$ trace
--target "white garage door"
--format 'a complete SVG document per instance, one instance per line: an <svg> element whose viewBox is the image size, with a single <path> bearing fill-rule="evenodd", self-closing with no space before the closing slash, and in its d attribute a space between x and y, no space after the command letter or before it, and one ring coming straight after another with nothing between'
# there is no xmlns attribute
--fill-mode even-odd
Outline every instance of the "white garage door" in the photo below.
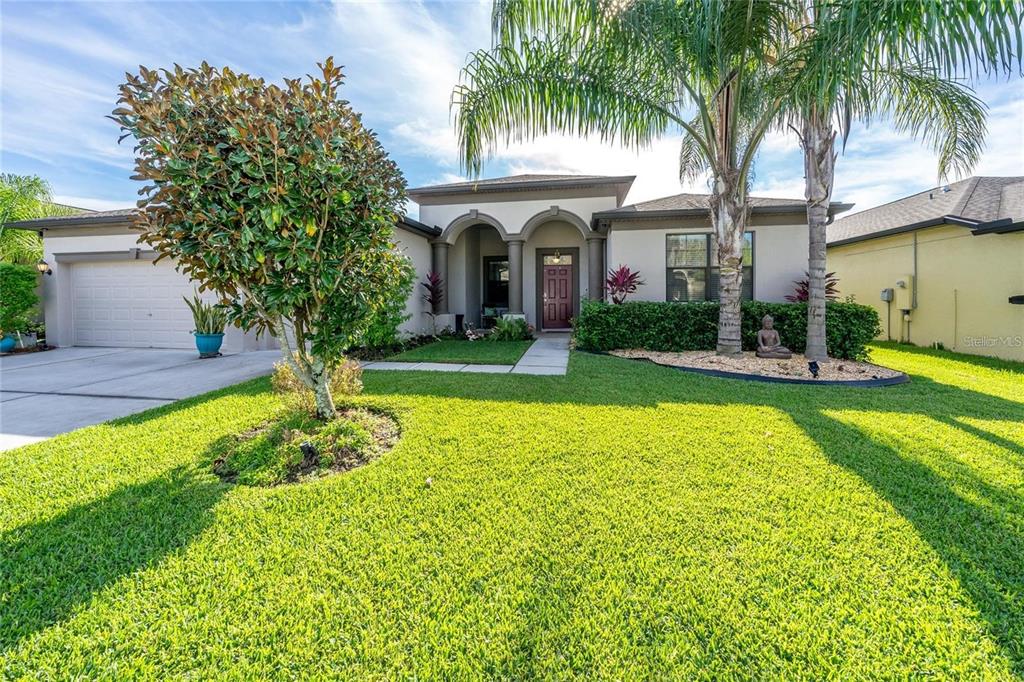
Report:
<svg viewBox="0 0 1024 682"><path fill-rule="evenodd" d="M72 312L74 346L103 346L173 348L194 348L194 342L190 332L194 327L190 311L181 297L192 297L196 288L187 278L176 272L169 261L163 260L156 264L149 260L127 260L121 261L76 263L72 268Z"/></svg>

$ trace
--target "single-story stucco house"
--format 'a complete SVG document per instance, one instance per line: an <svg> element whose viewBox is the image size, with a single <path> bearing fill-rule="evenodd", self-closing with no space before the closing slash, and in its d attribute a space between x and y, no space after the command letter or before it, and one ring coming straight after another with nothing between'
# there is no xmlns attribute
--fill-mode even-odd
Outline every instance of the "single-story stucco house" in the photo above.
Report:
<svg viewBox="0 0 1024 682"><path fill-rule="evenodd" d="M920 346L941 344L950 350L1024 361L1024 176L1008 177L975 177L932 189L837 220L827 228L827 267L836 273L841 296L853 295L857 302L874 306L880 314L884 338L907 341Z"/></svg>
<svg viewBox="0 0 1024 682"><path fill-rule="evenodd" d="M706 195L684 194L623 206L633 176L521 175L409 189L409 197L420 206L419 220L405 219L396 227L396 246L410 257L420 282L432 270L441 274L446 290L438 313L438 326L487 325L498 316L523 316L538 330L567 330L583 298L601 299L607 271L622 264L639 273L645 282L631 300L682 301L713 300L717 294L717 268ZM156 254L139 243L131 225L133 209L25 221L10 226L40 231L44 241L44 259L53 271L43 282L48 343L59 346L191 347L191 316L181 297L192 295L195 287L167 261L152 264ZM753 197L746 243L744 297L768 301L782 301L806 271L808 242L804 200ZM432 327L418 286L406 305L410 317L401 330L414 335ZM273 347L274 341L229 329L224 350L235 352ZM833 214L848 209L850 205L835 203Z"/></svg>

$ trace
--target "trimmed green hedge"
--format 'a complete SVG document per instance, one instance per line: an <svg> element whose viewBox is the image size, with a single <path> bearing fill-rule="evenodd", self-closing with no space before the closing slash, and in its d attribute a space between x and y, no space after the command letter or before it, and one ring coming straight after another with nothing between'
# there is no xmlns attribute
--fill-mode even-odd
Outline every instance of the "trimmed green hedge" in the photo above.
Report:
<svg viewBox="0 0 1024 682"><path fill-rule="evenodd" d="M577 349L593 351L633 348L664 351L715 350L717 338L718 304L714 302L686 303L654 302L628 302L620 305L588 301L583 303L579 317L575 321L574 337ZM827 306L827 342L830 355L837 358L860 359L866 356L866 345L881 332L877 311L871 307L854 303L830 302ZM742 338L744 350L756 350L756 336L764 314L772 314L783 344L795 352L803 352L806 344L806 303L775 303L749 301L742 304Z"/></svg>

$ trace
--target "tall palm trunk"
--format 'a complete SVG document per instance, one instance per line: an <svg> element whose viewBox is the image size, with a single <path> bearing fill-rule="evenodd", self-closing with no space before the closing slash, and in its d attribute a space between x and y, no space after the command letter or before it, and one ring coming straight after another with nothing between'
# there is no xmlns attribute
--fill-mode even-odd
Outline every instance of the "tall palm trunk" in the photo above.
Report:
<svg viewBox="0 0 1024 682"><path fill-rule="evenodd" d="M746 212L738 190L738 173L731 177L716 179L711 211L718 254L719 280L719 311L717 353L721 355L737 355L742 352L741 337L741 297L743 242L746 220Z"/></svg>
<svg viewBox="0 0 1024 682"><path fill-rule="evenodd" d="M830 118L814 109L804 118L801 132L804 155L806 209L809 234L807 333L805 354L808 360L825 361L828 357L826 335L826 229L834 180L834 168L836 157L834 143L836 134L832 127Z"/></svg>
<svg viewBox="0 0 1024 682"><path fill-rule="evenodd" d="M737 93L736 73L729 75L717 94L715 111L717 120L716 155L714 167L714 192L711 198L711 215L716 238L719 273L719 319L716 351L720 355L738 355L742 353L741 336L741 300L743 235L746 221L746 203L745 199L746 179L736 167L736 132L733 128Z"/></svg>

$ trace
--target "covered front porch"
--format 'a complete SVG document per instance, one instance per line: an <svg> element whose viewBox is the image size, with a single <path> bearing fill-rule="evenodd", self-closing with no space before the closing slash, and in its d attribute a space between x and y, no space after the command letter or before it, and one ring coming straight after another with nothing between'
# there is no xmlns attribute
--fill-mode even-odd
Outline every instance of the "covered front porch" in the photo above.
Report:
<svg viewBox="0 0 1024 682"><path fill-rule="evenodd" d="M435 312L439 315L449 315L451 326L489 327L502 316L522 316L539 331L567 330L578 313L581 298L602 299L605 264L605 235L596 232L576 214L553 207L516 225L503 224L492 216L473 210L452 221L432 244L432 269L441 276L444 288L442 301Z"/></svg>

